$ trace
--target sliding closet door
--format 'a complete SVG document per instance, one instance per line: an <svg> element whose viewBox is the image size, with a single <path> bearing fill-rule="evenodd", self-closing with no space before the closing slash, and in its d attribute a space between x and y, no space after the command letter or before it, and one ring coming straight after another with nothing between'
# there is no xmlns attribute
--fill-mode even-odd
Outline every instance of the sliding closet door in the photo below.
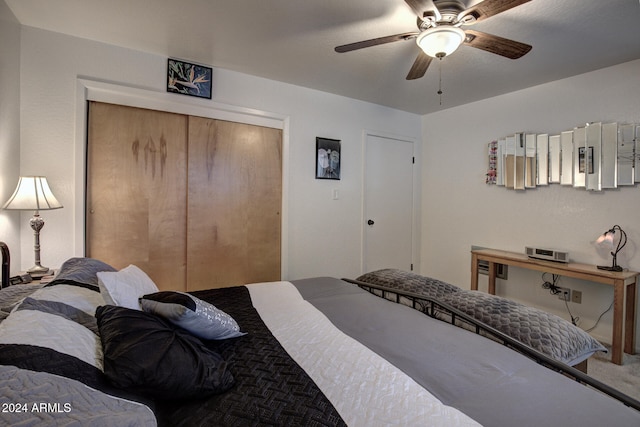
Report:
<svg viewBox="0 0 640 427"><path fill-rule="evenodd" d="M92 102L89 109L87 173L86 255L102 260L120 269L134 263L148 273L161 289L186 290L186 257L187 143L187 116L149 110Z"/></svg>
<svg viewBox="0 0 640 427"><path fill-rule="evenodd" d="M282 191L282 130L197 117L189 117L188 169L187 280L188 291L265 281L279 280L281 275L281 221Z"/></svg>

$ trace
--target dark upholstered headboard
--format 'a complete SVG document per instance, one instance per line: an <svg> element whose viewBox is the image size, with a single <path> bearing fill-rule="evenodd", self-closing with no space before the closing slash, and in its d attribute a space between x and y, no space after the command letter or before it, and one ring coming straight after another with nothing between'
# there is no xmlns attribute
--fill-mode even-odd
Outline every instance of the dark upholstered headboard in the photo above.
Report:
<svg viewBox="0 0 640 427"><path fill-rule="evenodd" d="M8 247L4 242L0 242L0 248L2 256L2 268L1 281L0 288L9 286L10 266L10 255Z"/></svg>

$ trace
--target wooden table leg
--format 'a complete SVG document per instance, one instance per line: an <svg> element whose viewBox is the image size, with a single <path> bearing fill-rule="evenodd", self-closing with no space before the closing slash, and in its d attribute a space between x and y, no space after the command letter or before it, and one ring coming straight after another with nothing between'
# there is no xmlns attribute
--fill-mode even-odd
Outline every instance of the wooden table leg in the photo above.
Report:
<svg viewBox="0 0 640 427"><path fill-rule="evenodd" d="M636 316L636 295L637 277L633 282L626 286L625 322L624 329L625 338L624 345L624 352L631 354L635 354L635 338Z"/></svg>
<svg viewBox="0 0 640 427"><path fill-rule="evenodd" d="M624 300L625 288L624 281L616 281L614 285L614 295L613 318L612 345L612 352L611 359L613 363L620 365L622 364L623 356L623 330Z"/></svg>
<svg viewBox="0 0 640 427"><path fill-rule="evenodd" d="M495 295L496 291L496 272L497 264L493 262L489 261L488 266L488 293L492 295Z"/></svg>
<svg viewBox="0 0 640 427"><path fill-rule="evenodd" d="M472 253L471 275L471 290L478 290L478 258L476 254Z"/></svg>

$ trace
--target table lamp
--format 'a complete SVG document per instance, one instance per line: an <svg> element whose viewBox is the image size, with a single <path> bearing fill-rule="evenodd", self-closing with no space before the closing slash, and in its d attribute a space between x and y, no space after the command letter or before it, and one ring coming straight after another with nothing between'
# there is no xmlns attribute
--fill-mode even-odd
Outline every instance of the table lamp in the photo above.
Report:
<svg viewBox="0 0 640 427"><path fill-rule="evenodd" d="M61 208L63 207L53 194L48 184L46 177L40 176L25 176L19 178L18 184L13 194L2 208L9 210L33 210L34 214L30 221L31 228L34 230L35 242L34 250L35 252L35 265L26 272L35 278L40 278L49 273L49 268L41 266L40 257L40 231L44 225L44 221L39 214L39 210L49 210Z"/></svg>
<svg viewBox="0 0 640 427"><path fill-rule="evenodd" d="M605 245L611 249L611 254L613 257L612 266L597 266L598 269L610 271L623 271L623 268L617 264L617 255L622 248L626 245L627 241L627 234L623 231L619 225L614 225L612 228L604 232L596 241L596 245ZM616 231L619 231L620 236L615 251L613 249L614 239Z"/></svg>

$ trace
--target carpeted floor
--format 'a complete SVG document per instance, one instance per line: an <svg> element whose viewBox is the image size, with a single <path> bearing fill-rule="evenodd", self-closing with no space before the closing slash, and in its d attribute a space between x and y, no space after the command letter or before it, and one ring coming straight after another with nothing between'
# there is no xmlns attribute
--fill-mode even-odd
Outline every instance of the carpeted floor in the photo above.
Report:
<svg viewBox="0 0 640 427"><path fill-rule="evenodd" d="M623 365L617 365L610 362L610 350L609 353L598 352L588 360L587 374L592 377L619 390L624 393L640 401L640 354L632 355L624 354Z"/></svg>

